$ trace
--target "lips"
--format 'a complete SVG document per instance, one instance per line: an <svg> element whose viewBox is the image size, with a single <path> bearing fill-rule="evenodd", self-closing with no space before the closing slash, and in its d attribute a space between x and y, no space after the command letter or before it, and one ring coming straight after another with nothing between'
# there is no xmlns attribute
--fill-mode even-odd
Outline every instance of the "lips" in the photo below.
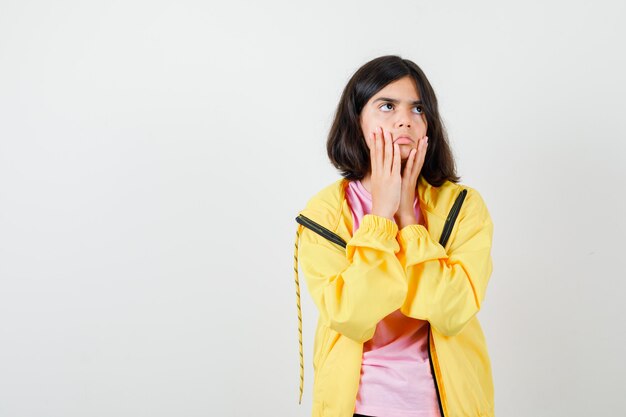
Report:
<svg viewBox="0 0 626 417"><path fill-rule="evenodd" d="M413 143L413 140L406 136L401 136L393 141L395 142L393 143L404 144L409 144Z"/></svg>

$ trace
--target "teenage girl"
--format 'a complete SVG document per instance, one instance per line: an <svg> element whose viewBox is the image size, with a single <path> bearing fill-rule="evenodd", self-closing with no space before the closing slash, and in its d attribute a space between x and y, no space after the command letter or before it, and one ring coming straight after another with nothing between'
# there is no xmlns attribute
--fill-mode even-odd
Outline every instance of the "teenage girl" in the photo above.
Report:
<svg viewBox="0 0 626 417"><path fill-rule="evenodd" d="M295 272L299 298L298 258L302 266L308 289L319 311L314 347L313 416L436 417L493 416L493 387L490 364L484 337L476 316L483 301L492 268L490 253L493 227L486 205L477 190L460 184L447 136L439 115L436 94L421 69L412 61L391 55L379 57L363 65L352 77L343 92L327 142L328 156L343 177L313 195L298 217Z"/></svg>

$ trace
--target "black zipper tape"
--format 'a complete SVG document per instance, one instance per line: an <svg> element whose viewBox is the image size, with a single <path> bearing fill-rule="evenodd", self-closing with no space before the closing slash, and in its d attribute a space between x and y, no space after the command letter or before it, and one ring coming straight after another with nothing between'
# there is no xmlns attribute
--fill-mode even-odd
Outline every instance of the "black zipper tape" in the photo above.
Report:
<svg viewBox="0 0 626 417"><path fill-rule="evenodd" d="M429 328L428 331L428 342L427 340L428 347L429 359L431 371L431 373L435 382L434 386L435 385L440 413L442 417L445 417L442 404L438 385L435 371L431 353L430 342L431 334L430 323L428 323Z"/></svg>
<svg viewBox="0 0 626 417"><path fill-rule="evenodd" d="M468 190L464 188L457 197L454 204L449 213L443 228L442 234L440 238L440 244L445 247L455 223ZM440 413L442 417L446 417L444 413L437 379L432 358L430 344L431 333L432 331L430 328L431 324L429 322L428 341L428 348L431 373L435 382L435 385Z"/></svg>
<svg viewBox="0 0 626 417"><path fill-rule="evenodd" d="M295 219L298 223L308 228L330 241L337 244L342 247L346 249L346 241L338 235L321 225L301 214Z"/></svg>
<svg viewBox="0 0 626 417"><path fill-rule="evenodd" d="M450 236L461 207L464 201L465 197L467 193L467 189L463 189L459 194L456 199L454 204L449 213L444 226L440 240L440 244L445 247L446 244Z"/></svg>

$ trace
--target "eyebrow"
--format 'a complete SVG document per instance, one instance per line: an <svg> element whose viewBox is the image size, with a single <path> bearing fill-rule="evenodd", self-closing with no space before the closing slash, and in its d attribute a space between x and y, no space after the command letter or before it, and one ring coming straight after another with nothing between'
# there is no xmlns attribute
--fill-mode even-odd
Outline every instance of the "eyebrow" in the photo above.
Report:
<svg viewBox="0 0 626 417"><path fill-rule="evenodd" d="M380 101L385 101L390 102L394 104L398 104L400 101L396 99L384 97L380 97L375 100L374 99L374 103ZM410 103L414 105L420 104L423 104L421 100L417 100L410 102Z"/></svg>

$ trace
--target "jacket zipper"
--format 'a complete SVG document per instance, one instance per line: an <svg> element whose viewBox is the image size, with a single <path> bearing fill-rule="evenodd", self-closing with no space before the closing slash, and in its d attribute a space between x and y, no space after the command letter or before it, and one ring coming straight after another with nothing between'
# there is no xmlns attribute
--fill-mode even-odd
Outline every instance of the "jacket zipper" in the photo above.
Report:
<svg viewBox="0 0 626 417"><path fill-rule="evenodd" d="M298 223L310 229L316 233L329 240L345 248L346 244L345 240L338 235L321 225L301 214L295 219Z"/></svg>
<svg viewBox="0 0 626 417"><path fill-rule="evenodd" d="M457 197L454 204L449 213L443 228L442 234L439 242L444 248L453 228L457 217L465 197L467 193L467 189L463 189ZM432 358L430 342L432 332L431 325L429 322L428 341L428 349L430 366L432 375L435 382L435 385L440 413L442 417L446 417L444 413L436 374ZM433 343L434 345L434 338Z"/></svg>
<svg viewBox="0 0 626 417"><path fill-rule="evenodd" d="M465 197L467 193L467 189L463 189L457 197L455 202L446 220L440 240L440 244L445 247L448 239L454 226L456 218L457 217Z"/></svg>
<svg viewBox="0 0 626 417"><path fill-rule="evenodd" d="M429 322L428 340L427 344L428 344L429 361L430 363L431 373L435 382L434 386L436 390L439 408L441 416L441 417L445 417L444 411L443 410L441 398L440 394L436 375L431 354L430 341L432 329L431 331L431 326Z"/></svg>

